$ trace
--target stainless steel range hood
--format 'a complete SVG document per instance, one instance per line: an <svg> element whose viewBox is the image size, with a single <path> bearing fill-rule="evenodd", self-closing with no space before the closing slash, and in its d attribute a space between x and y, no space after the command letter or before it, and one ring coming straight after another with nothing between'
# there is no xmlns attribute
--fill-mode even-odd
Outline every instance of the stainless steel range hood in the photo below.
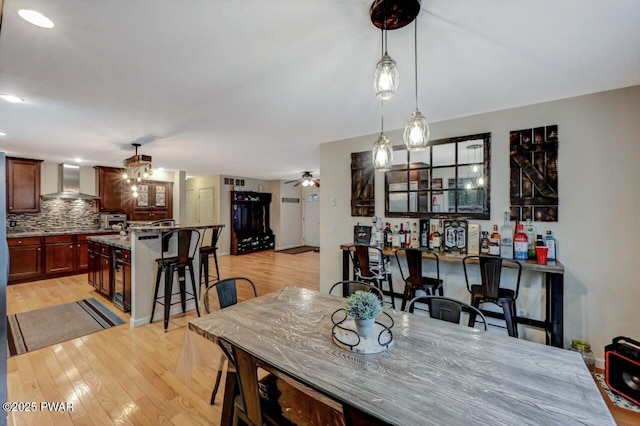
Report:
<svg viewBox="0 0 640 426"><path fill-rule="evenodd" d="M81 193L79 189L80 179L80 166L71 164L63 163L59 165L59 192L42 195L42 198L51 198L74 199L96 200L100 198L93 195Z"/></svg>

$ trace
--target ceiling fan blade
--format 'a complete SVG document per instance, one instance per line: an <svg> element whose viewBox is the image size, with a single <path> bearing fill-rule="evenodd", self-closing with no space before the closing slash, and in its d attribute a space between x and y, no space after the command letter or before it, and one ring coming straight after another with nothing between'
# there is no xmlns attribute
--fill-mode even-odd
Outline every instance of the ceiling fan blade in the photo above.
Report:
<svg viewBox="0 0 640 426"><path fill-rule="evenodd" d="M298 182L301 180L299 179L295 179L297 180L286 181L285 184L289 184L291 183Z"/></svg>
<svg viewBox="0 0 640 426"><path fill-rule="evenodd" d="M299 181L293 186L295 187L299 186L302 182L303 181Z"/></svg>

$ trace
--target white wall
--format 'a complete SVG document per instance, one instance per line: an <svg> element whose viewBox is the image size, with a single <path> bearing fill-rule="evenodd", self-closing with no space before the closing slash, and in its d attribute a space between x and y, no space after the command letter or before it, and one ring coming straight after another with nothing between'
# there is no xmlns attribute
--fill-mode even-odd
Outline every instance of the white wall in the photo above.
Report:
<svg viewBox="0 0 640 426"><path fill-rule="evenodd" d="M273 199L271 207L271 212L273 227L273 231L276 236L276 250L302 246L302 198L300 187L296 187L292 184L285 184L284 181L271 181L271 188L273 192ZM297 203L283 203L281 198L295 198L300 201Z"/></svg>
<svg viewBox="0 0 640 426"><path fill-rule="evenodd" d="M637 318L640 302L640 287L634 262L640 237L640 228L636 223L636 212L640 211L640 168L637 164L640 160L640 86L439 122L431 124L431 139L437 139L491 131L491 221L479 221L484 231L493 223L502 223L502 213L509 205L509 131L555 124L559 125L559 223L536 223L541 230L551 229L559 242L558 258L565 265L564 296L564 321L565 347L569 347L572 339L585 339L589 341L597 358L602 361L604 348L614 337L622 335L640 339L640 322ZM358 222L370 224L370 218L350 217L350 152L370 150L377 134L321 144L321 169L323 173L321 192L321 289L326 292L331 284L341 279L341 255L339 245L352 240L353 225ZM523 285L524 300L518 300L518 306L535 312L544 298L537 276L528 276ZM445 295L468 299L459 269L445 270ZM384 216L384 176L376 173L376 216ZM395 146L402 143L401 130L385 132ZM526 330L524 338L539 341L541 334ZM331 206L331 198L336 198L336 206Z"/></svg>

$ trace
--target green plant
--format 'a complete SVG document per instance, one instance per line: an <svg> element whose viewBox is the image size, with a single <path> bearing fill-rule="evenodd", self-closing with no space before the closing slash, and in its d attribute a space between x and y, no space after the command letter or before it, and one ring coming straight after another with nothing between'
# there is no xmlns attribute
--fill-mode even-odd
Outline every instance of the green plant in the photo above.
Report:
<svg viewBox="0 0 640 426"><path fill-rule="evenodd" d="M345 310L346 310L347 314L355 319L361 320L374 318L382 312L382 307L381 302L375 293L359 290L347 298Z"/></svg>

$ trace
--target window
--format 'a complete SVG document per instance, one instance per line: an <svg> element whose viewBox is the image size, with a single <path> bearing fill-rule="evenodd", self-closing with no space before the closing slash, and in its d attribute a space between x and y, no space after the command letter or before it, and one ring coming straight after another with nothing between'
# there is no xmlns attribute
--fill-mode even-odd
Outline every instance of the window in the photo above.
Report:
<svg viewBox="0 0 640 426"><path fill-rule="evenodd" d="M450 216L486 219L490 218L490 133L481 134L431 141L430 146L425 151L410 152L403 146L394 146L394 161L392 169L385 173L385 216L390 217L446 217Z"/></svg>

